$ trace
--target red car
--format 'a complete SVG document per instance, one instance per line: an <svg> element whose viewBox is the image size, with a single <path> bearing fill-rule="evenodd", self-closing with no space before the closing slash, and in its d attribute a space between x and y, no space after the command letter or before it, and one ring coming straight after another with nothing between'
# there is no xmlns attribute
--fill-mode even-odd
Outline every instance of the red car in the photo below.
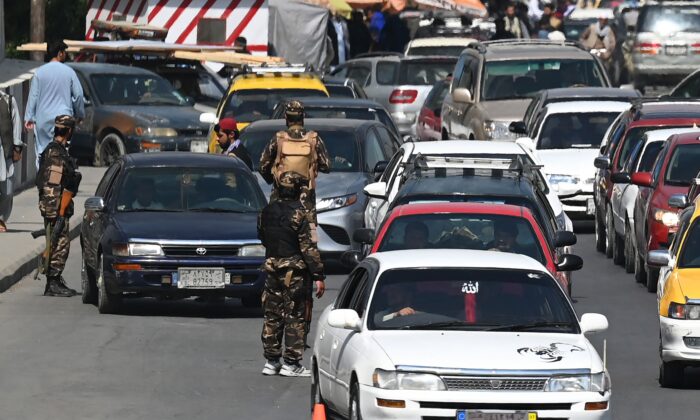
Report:
<svg viewBox="0 0 700 420"><path fill-rule="evenodd" d="M416 131L417 135L419 141L433 141L442 140L441 129L441 110L444 99L449 89L451 78L435 83L432 89L428 95L418 116Z"/></svg>
<svg viewBox="0 0 700 420"><path fill-rule="evenodd" d="M660 152L652 172L640 172L632 174L630 181L640 187L635 204L634 216L635 224L635 237L637 245L637 267L642 263L647 261L646 257L649 251L668 248L670 242L669 233L675 233L678 227L678 215L681 205L669 202L674 195L683 195L685 201L691 184L700 170L700 131L688 133L678 134L671 137ZM655 292L657 286L658 268L643 263L645 274L637 277L639 281L645 281L647 288L650 292Z"/></svg>
<svg viewBox="0 0 700 420"><path fill-rule="evenodd" d="M608 232L606 226L611 223L613 214L610 202L613 186L611 177L621 171L624 164L631 153L642 140L644 133L650 130L662 128L689 127L700 124L700 102L680 101L667 101L663 102L644 102L636 104L622 114L612 125L607 134L601 154L594 163L598 169L594 185L595 219L596 249L601 252L605 252L607 257L612 258L614 249L614 232ZM618 253L624 256L624 250L620 249Z"/></svg>
<svg viewBox="0 0 700 420"><path fill-rule="evenodd" d="M463 203L417 203L398 206L391 211L381 226L375 240L370 229L361 229L355 232L354 239L362 243L373 244L370 253L406 249L435 248L488 250L495 249L527 255L538 261L550 271L559 281L563 289L570 293L571 289L568 272L580 269L583 263L580 257L574 255L566 254L560 256L554 251L556 247L549 243L530 210L524 207L503 204ZM561 232L560 235L574 235L570 232Z"/></svg>

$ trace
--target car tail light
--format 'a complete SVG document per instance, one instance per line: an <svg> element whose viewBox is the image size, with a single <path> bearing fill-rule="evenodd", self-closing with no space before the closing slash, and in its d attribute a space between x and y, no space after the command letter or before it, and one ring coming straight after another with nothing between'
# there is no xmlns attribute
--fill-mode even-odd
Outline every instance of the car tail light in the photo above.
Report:
<svg viewBox="0 0 700 420"><path fill-rule="evenodd" d="M418 90L407 90L397 89L391 92L389 102L393 104L408 104L413 103L416 99L418 95Z"/></svg>
<svg viewBox="0 0 700 420"><path fill-rule="evenodd" d="M644 43L639 43L635 45L635 51L641 54L654 55L659 54L661 47L661 43L656 43L642 42Z"/></svg>
<svg viewBox="0 0 700 420"><path fill-rule="evenodd" d="M700 43L692 43L690 49L691 53L696 54L700 54Z"/></svg>

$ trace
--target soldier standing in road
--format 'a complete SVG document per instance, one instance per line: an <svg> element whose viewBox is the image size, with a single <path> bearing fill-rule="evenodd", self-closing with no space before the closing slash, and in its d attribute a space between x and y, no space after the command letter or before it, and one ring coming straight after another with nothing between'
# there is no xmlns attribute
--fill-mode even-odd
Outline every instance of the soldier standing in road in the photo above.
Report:
<svg viewBox="0 0 700 420"><path fill-rule="evenodd" d="M267 361L262 371L263 375L280 375L290 377L308 377L311 373L300 364L305 347L305 338L308 326L306 316L309 309L307 297L312 291L312 280L316 286L316 297L320 298L325 291L323 268L316 242L312 238L312 233L307 213L300 200L301 189L300 181L288 172L280 177L281 183L277 190L278 198L266 206L260 214L258 224L258 235L266 249L266 259L262 268L267 274L262 300L264 316L264 324L261 338L263 343L264 355ZM284 353L282 349L283 336L285 343ZM284 364L279 363L283 355Z"/></svg>
<svg viewBox="0 0 700 420"><path fill-rule="evenodd" d="M44 221L47 240L47 247L44 256L44 264L47 281L44 295L69 297L76 295L76 291L67 287L62 275L68 256L70 247L69 228L69 218L73 215L74 209L72 199L77 192L81 177L74 159L69 156L67 148L75 126L75 119L68 115L60 115L55 118L54 137L41 154L39 158L39 171L37 175L36 184L39 191L39 208Z"/></svg>

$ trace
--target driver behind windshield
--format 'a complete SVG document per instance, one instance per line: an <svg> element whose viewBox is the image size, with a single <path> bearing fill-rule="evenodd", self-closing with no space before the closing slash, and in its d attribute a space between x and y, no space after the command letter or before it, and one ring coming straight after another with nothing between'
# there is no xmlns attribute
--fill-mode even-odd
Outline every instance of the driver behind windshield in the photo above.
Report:
<svg viewBox="0 0 700 420"><path fill-rule="evenodd" d="M415 221L407 224L405 228L404 241L404 249L422 249L428 247L429 243L428 239L429 237L429 232L427 227L423 222Z"/></svg>
<svg viewBox="0 0 700 420"><path fill-rule="evenodd" d="M385 304L384 309L375 313L374 320L375 324L385 322L395 318L415 315L416 311L410 306L413 300L412 291L408 289L412 286L405 284L390 284L383 287L381 291L381 298Z"/></svg>
<svg viewBox="0 0 700 420"><path fill-rule="evenodd" d="M131 203L131 208L137 210L144 210L153 209L160 210L164 208L162 204L155 200L155 189L154 180L150 178L143 178L137 185L135 191L135 200Z"/></svg>
<svg viewBox="0 0 700 420"><path fill-rule="evenodd" d="M529 249L520 245L517 241L518 234L519 234L517 225L512 222L504 220L496 221L494 228L494 240L486 246L488 250L495 251L514 253L530 255Z"/></svg>

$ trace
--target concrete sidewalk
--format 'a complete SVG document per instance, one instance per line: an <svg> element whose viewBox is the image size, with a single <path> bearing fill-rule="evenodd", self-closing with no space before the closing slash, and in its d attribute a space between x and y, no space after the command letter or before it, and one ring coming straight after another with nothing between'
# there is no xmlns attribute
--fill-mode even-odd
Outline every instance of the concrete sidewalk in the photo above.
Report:
<svg viewBox="0 0 700 420"><path fill-rule="evenodd" d="M30 234L33 230L43 229L43 222L38 207L38 194L36 188L31 188L15 195L12 213L10 218L7 222L8 231L0 234L0 293L6 290L25 276L31 273L36 267L38 255L44 250L45 238L33 239ZM70 220L70 226L71 240L79 235L85 199L94 195L97 186L106 168L81 167L80 170L83 176L78 195L74 199L75 213ZM71 249L71 253L81 251L78 249Z"/></svg>

